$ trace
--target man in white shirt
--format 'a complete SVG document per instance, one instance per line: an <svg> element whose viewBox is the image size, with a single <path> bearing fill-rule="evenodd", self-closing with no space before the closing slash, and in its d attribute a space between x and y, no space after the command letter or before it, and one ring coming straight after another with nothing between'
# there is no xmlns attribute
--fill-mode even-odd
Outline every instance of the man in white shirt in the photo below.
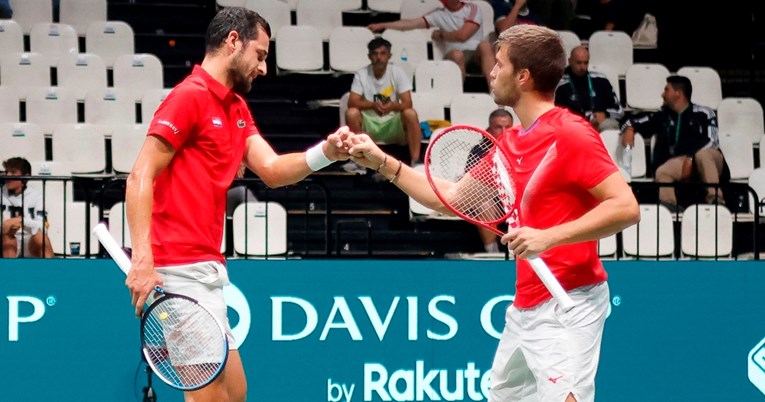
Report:
<svg viewBox="0 0 765 402"><path fill-rule="evenodd" d="M413 108L411 95L412 84L407 75L400 67L389 63L391 55L391 43L383 38L374 38L368 45L370 64L356 72L351 86L346 114L346 124L353 133L366 133L378 143L408 146L411 165L419 160L422 133L417 113Z"/></svg>
<svg viewBox="0 0 765 402"><path fill-rule="evenodd" d="M2 188L0 203L0 210L2 214L2 232L3 258L15 258L19 256L28 256L49 258L54 256L50 240L43 230L46 224L42 195L36 190L26 186L26 180L6 180ZM3 168L6 176L31 176L31 165L25 158L15 157L3 162Z"/></svg>
<svg viewBox="0 0 765 402"><path fill-rule="evenodd" d="M441 0L444 8L435 10L421 17L388 22L370 24L368 28L374 32L382 31L386 29L405 30L437 28L432 32L431 37L435 45L442 47L445 59L453 61L460 67L464 81L468 66L472 63L478 66L489 84L490 80L490 73L495 63L494 50L491 44L483 38L483 22L481 10L476 4L459 0Z"/></svg>

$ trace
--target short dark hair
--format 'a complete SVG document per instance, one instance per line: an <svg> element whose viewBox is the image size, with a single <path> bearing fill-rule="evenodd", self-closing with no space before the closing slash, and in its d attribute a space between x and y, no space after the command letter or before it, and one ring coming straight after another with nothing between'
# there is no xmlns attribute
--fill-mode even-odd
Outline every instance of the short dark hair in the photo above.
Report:
<svg viewBox="0 0 765 402"><path fill-rule="evenodd" d="M21 175L27 176L31 175L32 170L31 165L29 161L22 157L12 157L3 162L3 167L6 172L9 170L17 170L21 172Z"/></svg>
<svg viewBox="0 0 765 402"><path fill-rule="evenodd" d="M493 111L492 111L490 115L489 116L489 121L490 123L492 119L500 117L508 117L512 120L513 120L513 116L510 112L503 108L499 108Z"/></svg>
<svg viewBox="0 0 765 402"><path fill-rule="evenodd" d="M672 75L667 77L666 82L671 85L674 89L683 93L688 101L692 100L691 99L692 91L692 85L690 79L684 76L676 75Z"/></svg>
<svg viewBox="0 0 765 402"><path fill-rule="evenodd" d="M3 169L5 170L5 174L7 174L9 170L18 170L22 176L31 176L32 172L31 165L29 161L22 157L12 157L3 162ZM27 180L23 178L22 183L23 188L26 190Z"/></svg>
<svg viewBox="0 0 765 402"><path fill-rule="evenodd" d="M367 47L370 54L374 52L377 48L385 46L390 52L392 46L390 42L389 41L385 39L380 37L376 37L369 42Z"/></svg>
<svg viewBox="0 0 765 402"><path fill-rule="evenodd" d="M261 27L270 39L271 31L269 23L258 13L243 7L225 7L217 13L209 24L205 35L206 53L213 53L219 49L221 45L231 31L236 31L242 39L245 45L250 41L258 38L259 30Z"/></svg>

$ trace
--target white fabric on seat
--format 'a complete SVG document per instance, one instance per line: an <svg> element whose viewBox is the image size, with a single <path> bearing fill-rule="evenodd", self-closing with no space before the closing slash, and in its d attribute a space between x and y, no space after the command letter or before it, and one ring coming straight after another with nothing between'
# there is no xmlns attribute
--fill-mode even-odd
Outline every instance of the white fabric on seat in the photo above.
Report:
<svg viewBox="0 0 765 402"><path fill-rule="evenodd" d="M20 121L20 102L21 98L16 87L6 86L0 86L0 122L5 122L12 123Z"/></svg>
<svg viewBox="0 0 765 402"><path fill-rule="evenodd" d="M86 52L97 54L102 57L107 67L113 67L117 57L127 54L134 54L134 33L132 27L128 24L122 21L95 21L88 25L86 33Z"/></svg>
<svg viewBox="0 0 765 402"><path fill-rule="evenodd" d="M429 60L419 63L415 70L415 74L414 87L417 92L433 92L437 94L442 101L444 106L448 106L455 95L463 92L463 85L461 72L457 64L451 61L443 61Z"/></svg>
<svg viewBox="0 0 765 402"><path fill-rule="evenodd" d="M717 114L719 130L733 134L743 136L749 138L752 143L760 143L761 150L765 144L760 139L765 133L765 122L763 114L763 107L757 99L748 97L726 97L721 100L717 108ZM761 166L765 165L765 161L761 157L760 162ZM695 86L693 97L695 98Z"/></svg>
<svg viewBox="0 0 765 402"><path fill-rule="evenodd" d="M94 173L103 172L106 166L105 139L103 135L95 126L87 124L60 124L53 133L52 138L52 160L66 163L70 168L72 173Z"/></svg>
<svg viewBox="0 0 765 402"><path fill-rule="evenodd" d="M661 95L666 84L666 79L670 74L668 69L661 64L655 63L634 63L626 70L625 86L626 105L634 109L652 111L658 110L662 105L663 101Z"/></svg>
<svg viewBox="0 0 765 402"><path fill-rule="evenodd" d="M281 204L274 202L244 202L235 208L233 216L233 235L234 251L239 255L266 256L283 255L287 253L287 211Z"/></svg>
<svg viewBox="0 0 765 402"><path fill-rule="evenodd" d="M640 204L641 218L640 222L625 229L622 233L623 248L625 255L637 257L669 257L673 255L675 246L673 223L672 215L668 208L662 205L650 204Z"/></svg>
<svg viewBox="0 0 765 402"><path fill-rule="evenodd" d="M297 4L296 13L296 19L297 25L304 26L312 26L318 29L321 41L328 41L333 28L342 26L342 12L338 3L334 0L299 0Z"/></svg>
<svg viewBox="0 0 765 402"><path fill-rule="evenodd" d="M324 61L323 56L323 46L320 32L317 28L310 26L283 26L279 31L275 41L276 59L276 64L278 69L290 72L319 72L322 70Z"/></svg>
<svg viewBox="0 0 765 402"><path fill-rule="evenodd" d="M0 157L0 161L4 161L12 157L23 157L29 161L43 161L45 158L45 139L41 128L37 125L33 123L20 123L0 123ZM0 98L2 95L2 91L0 91Z"/></svg>
<svg viewBox="0 0 765 402"><path fill-rule="evenodd" d="M754 169L754 152L752 144L748 138L719 130L719 137L720 149L729 168L731 180L744 181L747 179Z"/></svg>
<svg viewBox="0 0 765 402"><path fill-rule="evenodd" d="M399 13L401 9L402 2L407 0L367 0L367 9L378 12L395 13Z"/></svg>
<svg viewBox="0 0 765 402"><path fill-rule="evenodd" d="M751 172L747 180L748 186L752 188L756 194L758 199L755 200L750 193L749 197L750 212L754 214L755 209L759 207L759 215L761 218L765 217L765 167L759 167Z"/></svg>
<svg viewBox="0 0 765 402"><path fill-rule="evenodd" d="M635 135L634 140L634 145L631 150L631 169L630 176L626 177L629 181L634 178L641 178L645 176L647 172L647 162L644 138L640 135ZM610 130L605 130L600 133L602 139L610 156L619 167L622 168L622 161L624 157L624 147L621 146L620 131L615 129ZM621 172L626 175L625 171Z"/></svg>
<svg viewBox="0 0 765 402"><path fill-rule="evenodd" d="M436 93L432 92L412 92L412 99L413 107L417 114L420 121L435 120L445 120L445 109L442 101Z"/></svg>
<svg viewBox="0 0 765 402"><path fill-rule="evenodd" d="M488 124L489 115L501 106L496 104L492 96L487 93L458 93L452 98L450 106L450 120L453 125L462 124L474 126L484 129Z"/></svg>
<svg viewBox="0 0 765 402"><path fill-rule="evenodd" d="M87 91L85 99L85 122L91 124L97 124L110 126L118 124L132 124L136 123L136 96L132 90L125 88L105 88Z"/></svg>
<svg viewBox="0 0 765 402"><path fill-rule="evenodd" d="M107 0L60 0L59 12L60 16L60 22L66 24L73 26L78 36L85 36L89 25L93 22L107 20Z"/></svg>
<svg viewBox="0 0 765 402"><path fill-rule="evenodd" d="M733 221L732 214L724 204L695 204L689 206L684 210L681 225L681 250L684 255L695 257L706 258L731 256L733 247Z"/></svg>
<svg viewBox="0 0 765 402"><path fill-rule="evenodd" d="M13 12L13 20L17 22L21 27L24 33L28 35L31 31L33 26L37 23L53 23L53 8L51 0L10 0L10 5Z"/></svg>
<svg viewBox="0 0 765 402"><path fill-rule="evenodd" d="M107 77L107 69L104 61L99 55L90 53L78 53L63 55L59 60L57 70L59 86L73 89L78 100L84 100L87 92L93 90L105 90L108 84Z"/></svg>
<svg viewBox="0 0 765 402"><path fill-rule="evenodd" d="M357 27L342 26L332 29L329 39L329 63L332 70L343 73L354 73L358 70L370 64L367 46L370 41L374 39L374 35L367 27Z"/></svg>
<svg viewBox="0 0 765 402"><path fill-rule="evenodd" d="M561 38L563 42L567 58L569 57L573 49L581 45L581 40L578 35L574 32L569 30L558 30L556 31Z"/></svg>
<svg viewBox="0 0 765 402"><path fill-rule="evenodd" d="M693 88L692 95L692 102L698 104L709 107L716 110L722 99L722 86L721 79L717 71L713 67L699 66L685 66L677 70L677 75L688 77Z"/></svg>
<svg viewBox="0 0 765 402"><path fill-rule="evenodd" d="M156 55L145 53L139 54L127 54L117 57L115 61L113 70L114 88L126 88L132 90L136 101L140 101L143 92L150 89L162 89L164 85L163 66L161 61Z"/></svg>
<svg viewBox="0 0 765 402"><path fill-rule="evenodd" d="M606 31L600 30L592 33L588 41L588 46L590 54L590 63L599 65L606 64L613 66L614 70L620 75L625 75L628 69L633 63L634 59L633 44L631 36L621 31Z"/></svg>
<svg viewBox="0 0 765 402"><path fill-rule="evenodd" d="M24 53L24 34L20 24L13 20L0 20L0 54L19 53Z"/></svg>
<svg viewBox="0 0 765 402"><path fill-rule="evenodd" d="M20 98L25 99L30 89L34 87L47 87L51 85L50 76L50 67L45 56L39 53L32 52L30 53L13 53L0 55L0 85L15 88Z"/></svg>
<svg viewBox="0 0 765 402"><path fill-rule="evenodd" d="M598 253L599 257L604 258L615 258L618 250L617 245L617 236L618 235L614 234L598 240Z"/></svg>
<svg viewBox="0 0 765 402"><path fill-rule="evenodd" d="M291 25L291 11L289 5L283 1L275 0L246 0L244 3L244 7L257 12L268 21L271 31L271 41L275 40L279 30L283 26L287 26Z"/></svg>
<svg viewBox="0 0 765 402"><path fill-rule="evenodd" d="M26 120L39 125L45 134L52 134L59 124L73 124L77 123L77 100L73 89L64 87L34 87L29 89L26 99Z"/></svg>
<svg viewBox="0 0 765 402"><path fill-rule="evenodd" d="M120 124L113 126L111 137L111 142L112 168L115 173L129 173L132 169L133 165L144 142L147 134L148 124Z"/></svg>
<svg viewBox="0 0 765 402"><path fill-rule="evenodd" d="M152 120L155 113L161 103L173 88L163 88L161 89L151 89L144 91L144 92L141 98L141 120L142 124L149 124Z"/></svg>

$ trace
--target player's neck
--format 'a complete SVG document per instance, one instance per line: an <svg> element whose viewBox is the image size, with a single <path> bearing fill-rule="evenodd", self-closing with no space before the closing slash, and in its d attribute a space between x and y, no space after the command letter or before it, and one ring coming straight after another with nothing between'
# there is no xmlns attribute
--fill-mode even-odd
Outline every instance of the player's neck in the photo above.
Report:
<svg viewBox="0 0 765 402"><path fill-rule="evenodd" d="M233 81L228 73L228 67L223 58L217 57L205 56L201 64L201 68L207 72L212 78L229 88L233 88Z"/></svg>
<svg viewBox="0 0 765 402"><path fill-rule="evenodd" d="M518 104L514 106L513 109L518 116L522 127L524 131L528 130L539 118L541 116L555 107L553 100L531 94L527 94L527 96L519 100Z"/></svg>

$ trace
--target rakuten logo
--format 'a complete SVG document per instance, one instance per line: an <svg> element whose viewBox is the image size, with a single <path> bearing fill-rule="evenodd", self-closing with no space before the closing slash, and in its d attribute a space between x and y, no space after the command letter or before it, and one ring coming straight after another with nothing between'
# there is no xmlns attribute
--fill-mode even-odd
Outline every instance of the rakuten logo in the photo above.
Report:
<svg viewBox="0 0 765 402"><path fill-rule="evenodd" d="M385 401L484 401L488 396L490 385L489 379L490 371L482 372L478 370L473 362L468 362L465 369L450 370L442 369L434 369L426 370L424 361L417 359L414 369L399 369L390 373L385 366L375 363L365 363L364 368L364 401L380 400Z"/></svg>

